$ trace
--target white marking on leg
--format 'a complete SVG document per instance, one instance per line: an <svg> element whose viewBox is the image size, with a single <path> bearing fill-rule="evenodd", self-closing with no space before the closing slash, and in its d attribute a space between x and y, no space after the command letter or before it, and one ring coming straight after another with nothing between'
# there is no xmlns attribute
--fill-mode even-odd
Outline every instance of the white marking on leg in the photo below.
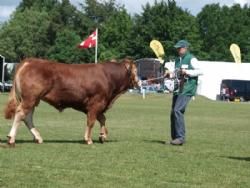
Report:
<svg viewBox="0 0 250 188"><path fill-rule="evenodd" d="M89 127L87 126L85 130L85 134L84 138L87 143L89 137L88 136Z"/></svg>
<svg viewBox="0 0 250 188"><path fill-rule="evenodd" d="M108 138L107 137L105 124L104 126L103 126L101 126L101 128L100 135L105 138L104 139Z"/></svg>
<svg viewBox="0 0 250 188"><path fill-rule="evenodd" d="M85 132L84 141L85 139L85 141L88 145L93 144L93 142L91 138L91 132L90 134L91 128L87 126Z"/></svg>
<svg viewBox="0 0 250 188"><path fill-rule="evenodd" d="M105 126L105 123L106 119L104 115L102 114L101 113L98 117L98 120L100 124L100 130L99 141L102 143L106 140L107 136L107 130Z"/></svg>
<svg viewBox="0 0 250 188"><path fill-rule="evenodd" d="M8 135L9 139L8 143L10 144L14 144L15 143L15 139L17 132L17 130L19 126L23 115L21 111L17 111L19 112L16 112L14 119L14 121L11 129Z"/></svg>
<svg viewBox="0 0 250 188"><path fill-rule="evenodd" d="M33 136L35 141L38 143L43 143L43 140L41 136L40 135L39 131L34 127L33 120L33 115L34 109L32 109L25 118L25 123L28 128Z"/></svg>
<svg viewBox="0 0 250 188"><path fill-rule="evenodd" d="M87 125L85 133L85 137L84 138L88 145L89 144L93 144L91 130L92 132L92 129L96 120L96 114L92 112L88 112L87 117Z"/></svg>
<svg viewBox="0 0 250 188"><path fill-rule="evenodd" d="M30 131L33 135L35 139L36 142L40 144L43 143L43 140L41 136L40 135L40 134L36 128L31 128Z"/></svg>

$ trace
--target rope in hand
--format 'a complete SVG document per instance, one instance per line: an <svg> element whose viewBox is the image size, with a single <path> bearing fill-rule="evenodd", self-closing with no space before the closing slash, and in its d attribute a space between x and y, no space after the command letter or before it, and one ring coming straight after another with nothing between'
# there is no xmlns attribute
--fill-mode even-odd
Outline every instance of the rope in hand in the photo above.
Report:
<svg viewBox="0 0 250 188"><path fill-rule="evenodd" d="M166 78L163 76L155 78L144 80L141 81L148 81L146 82L151 81L158 80Z"/></svg>

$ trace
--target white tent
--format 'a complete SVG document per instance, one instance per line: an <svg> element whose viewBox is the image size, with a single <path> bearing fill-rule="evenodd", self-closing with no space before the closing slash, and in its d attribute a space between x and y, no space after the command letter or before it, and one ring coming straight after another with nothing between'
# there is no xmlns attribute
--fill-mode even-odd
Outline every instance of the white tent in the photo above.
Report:
<svg viewBox="0 0 250 188"><path fill-rule="evenodd" d="M216 100L218 95L220 95L221 84L222 80L226 79L235 80L246 80L250 81L250 63L243 63L239 64L227 62L218 62L200 61L200 65L202 72L203 70L203 75L199 77L199 84L197 92L199 96L200 95L201 95L213 100Z"/></svg>
<svg viewBox="0 0 250 188"><path fill-rule="evenodd" d="M200 61L200 67L204 75L200 76L199 75L199 80L197 92L198 95L201 95L213 100L216 100L220 94L222 80L243 80L250 81L250 63L244 63L238 64L230 62L220 62L204 61ZM165 64L166 68L171 71L174 71L174 62L169 62Z"/></svg>

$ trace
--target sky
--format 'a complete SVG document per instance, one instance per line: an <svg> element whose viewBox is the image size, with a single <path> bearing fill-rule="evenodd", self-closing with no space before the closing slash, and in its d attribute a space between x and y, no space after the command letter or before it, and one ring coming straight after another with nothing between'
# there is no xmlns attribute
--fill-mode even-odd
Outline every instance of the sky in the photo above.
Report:
<svg viewBox="0 0 250 188"><path fill-rule="evenodd" d="M243 5L248 4L250 7L250 0L176 0L177 5L188 11L193 15L197 15L206 4L219 3L221 4L219 5L224 5L231 6L236 3ZM0 0L0 22L3 22L9 19L11 14L15 9L21 1L22 0ZM119 4L123 4L130 14L134 14L136 13L140 14L142 10L142 6L146 4L147 2L151 4L153 4L155 0L116 0ZM73 5L78 6L80 2L83 2L83 0L70 0Z"/></svg>

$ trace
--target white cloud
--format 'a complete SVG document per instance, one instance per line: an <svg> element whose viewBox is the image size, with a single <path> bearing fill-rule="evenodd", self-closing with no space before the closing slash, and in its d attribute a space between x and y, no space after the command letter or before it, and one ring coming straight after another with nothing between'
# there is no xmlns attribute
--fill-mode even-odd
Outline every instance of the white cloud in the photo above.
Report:
<svg viewBox="0 0 250 188"><path fill-rule="evenodd" d="M243 5L248 4L250 4L250 0L234 0L234 2L239 4L243 6Z"/></svg>
<svg viewBox="0 0 250 188"><path fill-rule="evenodd" d="M3 21L8 19L13 11L15 10L16 6L10 6L0 5L0 11L1 9L0 14L0 20L4 20Z"/></svg>

